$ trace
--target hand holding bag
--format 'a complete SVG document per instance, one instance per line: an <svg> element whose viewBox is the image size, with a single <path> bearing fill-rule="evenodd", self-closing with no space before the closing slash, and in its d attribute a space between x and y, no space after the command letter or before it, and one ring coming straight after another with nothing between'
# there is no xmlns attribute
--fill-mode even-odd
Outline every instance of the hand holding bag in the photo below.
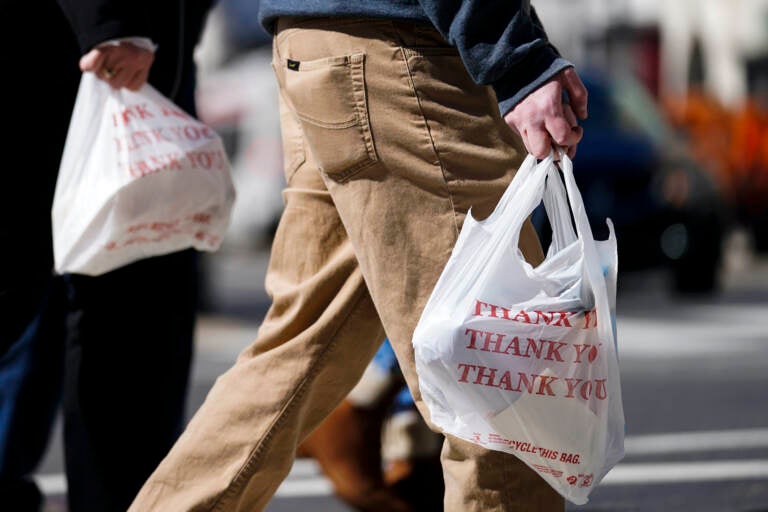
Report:
<svg viewBox="0 0 768 512"><path fill-rule="evenodd" d="M52 212L55 270L60 273L101 274L140 259L169 253L191 247L212 252L218 248L228 225L235 194L230 177L228 161L220 138L213 130L187 114L148 84L136 92L125 89L116 90L90 73L85 73L81 80L59 171Z"/></svg>
<svg viewBox="0 0 768 512"><path fill-rule="evenodd" d="M569 158L562 154L561 165L565 186L551 155L538 164L533 156L528 156L492 214L482 222L468 214L452 254L426 306L413 337L416 365L421 392L433 422L447 433L489 448L516 455L567 499L576 504L586 504L589 494L605 475L623 457L624 421L616 350L615 309L617 259L615 234L609 220L609 240L594 241ZM519 234L524 222L542 199L553 230L553 239L544 262L535 268L526 262L518 248Z"/></svg>

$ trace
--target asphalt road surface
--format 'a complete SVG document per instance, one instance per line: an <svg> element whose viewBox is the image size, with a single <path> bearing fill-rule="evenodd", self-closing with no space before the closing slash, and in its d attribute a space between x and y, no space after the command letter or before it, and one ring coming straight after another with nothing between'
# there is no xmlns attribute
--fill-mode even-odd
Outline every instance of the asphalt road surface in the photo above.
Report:
<svg viewBox="0 0 768 512"><path fill-rule="evenodd" d="M583 507L569 506L568 511L711 512L768 512L768 258L755 258L736 239L725 264L722 294L706 298L681 298L668 293L668 277L661 270L622 276L618 305L618 326L624 403L627 425L627 455L594 492L589 503ZM211 263L208 274L217 285L209 291L216 310L201 317L189 411L197 409L217 375L227 369L239 351L253 338L266 303L262 288L265 259L230 255ZM331 487L311 461L299 461L267 509L271 512L297 511L340 512L349 510L331 495ZM47 512L64 512L65 481L62 472L60 434L58 430L37 477L48 497Z"/></svg>

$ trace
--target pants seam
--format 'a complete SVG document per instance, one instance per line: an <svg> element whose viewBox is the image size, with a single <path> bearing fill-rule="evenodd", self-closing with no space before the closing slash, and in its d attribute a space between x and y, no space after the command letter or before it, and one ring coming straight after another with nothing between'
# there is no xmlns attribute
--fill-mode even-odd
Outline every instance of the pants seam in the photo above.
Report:
<svg viewBox="0 0 768 512"><path fill-rule="evenodd" d="M422 102L419 96L408 61L406 48L400 46L400 51L403 57L403 61L407 72L409 82L417 104L421 118L424 123L426 134L433 151L441 172L447 195L453 213L454 225L454 234L458 237L459 229L459 225L456 213L455 203L449 187L448 180L445 167L434 139L429 123L422 106Z"/></svg>
<svg viewBox="0 0 768 512"><path fill-rule="evenodd" d="M346 324L346 320L355 312L364 295L364 291L359 291L358 296L354 301L353 306L349 308L349 312L330 336L332 341L326 345L293 394L286 401L282 409L278 412L277 417L268 428L260 443L251 451L246 461L225 490L219 496L211 508L211 512L222 511L226 500L232 497L242 485L252 468L259 460L265 447L279 427L286 419L288 413L306 391L308 382L312 380L317 374L321 363L336 344L338 339L337 335L340 329Z"/></svg>

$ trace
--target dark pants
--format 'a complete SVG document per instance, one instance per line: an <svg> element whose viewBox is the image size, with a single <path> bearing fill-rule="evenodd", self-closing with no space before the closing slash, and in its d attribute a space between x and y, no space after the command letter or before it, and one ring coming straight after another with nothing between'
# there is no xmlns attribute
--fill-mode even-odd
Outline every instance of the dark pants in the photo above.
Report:
<svg viewBox="0 0 768 512"><path fill-rule="evenodd" d="M49 285L38 302L39 306L32 319L0 360L0 504L0 508L22 512L38 510L42 500L40 493L30 477L45 452L58 405L61 388L63 366L64 338L63 283L60 279L50 280ZM5 308L2 313L17 318L26 313L26 303L14 309Z"/></svg>
<svg viewBox="0 0 768 512"><path fill-rule="evenodd" d="M62 391L62 369L64 374L63 398L66 460L70 511L124 512L143 483L170 448L182 429L191 355L196 295L195 270L198 256L192 250L142 261L99 277L71 276L52 278L45 297L34 319L0 360L0 508L22 512L38 510L40 494L29 478L44 453Z"/></svg>
<svg viewBox="0 0 768 512"><path fill-rule="evenodd" d="M184 408L191 358L196 291L195 274L197 258L195 251L185 251L176 254L144 260L99 277L67 276L70 308L67 318L68 332L66 347L64 396L65 444L70 507L71 511L124 512L145 480L169 450L183 428Z"/></svg>

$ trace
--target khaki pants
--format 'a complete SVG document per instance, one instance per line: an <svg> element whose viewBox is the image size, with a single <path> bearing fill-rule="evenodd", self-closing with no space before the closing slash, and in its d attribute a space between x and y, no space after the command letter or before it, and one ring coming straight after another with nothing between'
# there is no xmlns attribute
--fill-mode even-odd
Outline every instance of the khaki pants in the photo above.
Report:
<svg viewBox="0 0 768 512"><path fill-rule="evenodd" d="M275 40L274 65L279 84L287 187L284 193L285 209L273 245L266 285L273 302L256 340L220 378L178 442L145 485L130 510L138 512L223 511L254 511L263 509L291 467L297 445L353 388L387 332L421 413L429 415L420 397L410 340L421 311L450 254L468 208L481 219L489 214L522 160L519 142L500 117L493 90L473 84L455 50L430 27L382 20L320 19L281 19ZM515 458L448 437L442 452L448 511L563 511L563 501L546 483ZM519 245L528 259L537 264L544 256L530 224L523 231Z"/></svg>

